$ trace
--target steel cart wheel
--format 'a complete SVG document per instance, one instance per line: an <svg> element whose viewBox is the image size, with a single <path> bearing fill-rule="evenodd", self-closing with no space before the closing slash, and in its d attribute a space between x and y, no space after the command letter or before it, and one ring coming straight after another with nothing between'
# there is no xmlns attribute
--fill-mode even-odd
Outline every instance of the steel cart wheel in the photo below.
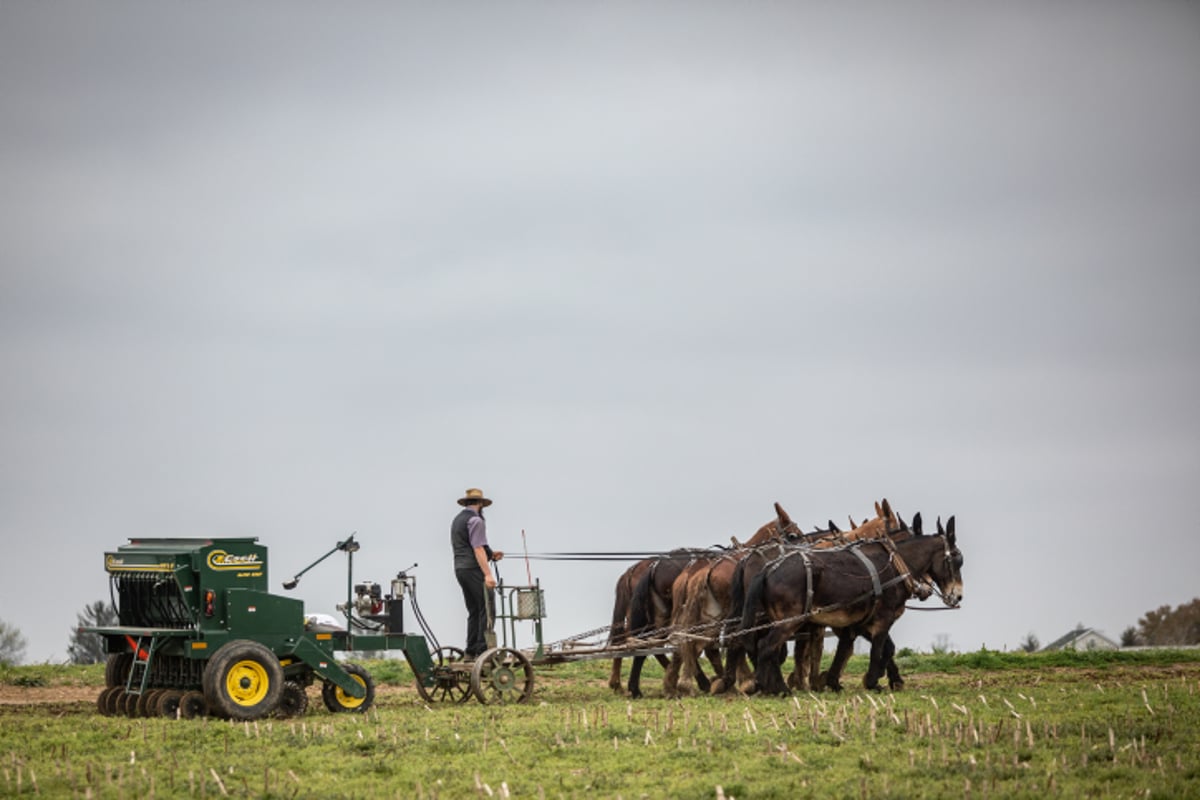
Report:
<svg viewBox="0 0 1200 800"><path fill-rule="evenodd" d="M373 703L375 692L373 681L367 670L356 664L349 662L345 662L340 665L355 680L364 686L366 693L363 698L355 698L327 679L322 686L322 698L327 709L332 712L346 712L361 713L366 711Z"/></svg>
<svg viewBox="0 0 1200 800"><path fill-rule="evenodd" d="M462 662L465 656L464 651L456 647L444 647L433 653L435 685L426 687L418 678L417 683L418 694L427 702L441 702L446 701L458 703L464 702L472 695L470 673L464 669L450 669L447 665Z"/></svg>
<svg viewBox="0 0 1200 800"><path fill-rule="evenodd" d="M161 691L152 715L160 716L173 719L179 716L179 708L181 699L185 693L181 690L177 689L166 689Z"/></svg>
<svg viewBox="0 0 1200 800"><path fill-rule="evenodd" d="M514 649L501 647L488 650L476 659L471 674L471 688L477 699L483 704L506 704L527 702L533 694L534 683L533 666L524 654Z"/></svg>
<svg viewBox="0 0 1200 800"><path fill-rule="evenodd" d="M178 707L179 716L186 719L190 719L204 717L208 716L208 706L204 694L197 690L191 690L184 693L180 699Z"/></svg>
<svg viewBox="0 0 1200 800"><path fill-rule="evenodd" d="M309 704L309 699L305 686L298 682L289 680L285 681L280 702L275 712L276 716L280 718L290 718L305 715Z"/></svg>
<svg viewBox="0 0 1200 800"><path fill-rule="evenodd" d="M236 720L248 720L260 718L275 710L282 694L284 681L283 668L272 651L262 644L248 640L234 640L223 645L213 656L205 667L202 679L204 695L211 712Z"/></svg>

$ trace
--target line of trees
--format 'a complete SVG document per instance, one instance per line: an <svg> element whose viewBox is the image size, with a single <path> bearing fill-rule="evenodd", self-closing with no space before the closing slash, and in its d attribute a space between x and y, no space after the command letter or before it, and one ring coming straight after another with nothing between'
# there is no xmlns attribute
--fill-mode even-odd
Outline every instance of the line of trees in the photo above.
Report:
<svg viewBox="0 0 1200 800"><path fill-rule="evenodd" d="M1122 633L1121 642L1122 646L1171 646L1200 644L1200 598L1195 598L1190 602L1173 608L1167 604L1145 613L1139 620L1136 626L1129 627Z"/></svg>
<svg viewBox="0 0 1200 800"><path fill-rule="evenodd" d="M20 664L24 657L26 645L26 640L19 630L0 619L0 665L8 666Z"/></svg>

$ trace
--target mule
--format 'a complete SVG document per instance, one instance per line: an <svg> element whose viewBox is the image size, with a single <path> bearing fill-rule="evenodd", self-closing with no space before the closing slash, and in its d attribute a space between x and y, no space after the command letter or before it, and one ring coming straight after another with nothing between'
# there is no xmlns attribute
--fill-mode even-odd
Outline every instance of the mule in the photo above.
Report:
<svg viewBox="0 0 1200 800"><path fill-rule="evenodd" d="M735 687L746 693L754 691L754 682L747 662L747 655L754 657L758 635L754 630L758 625L742 626L746 590L757 575L784 552L764 548L748 554L737 565L731 578L730 597L724 634L727 642L724 672L713 685L714 694ZM851 518L851 532L841 532L830 520L828 529L788 538L789 551L799 548L825 548L843 545L853 541L896 535L906 527L886 498L875 503L876 517L857 526ZM799 627L795 636L794 670L787 682L796 689L819 688L819 667L822 654L825 625L813 624ZM776 504L777 512L782 516L783 510ZM738 633L739 626L750 632Z"/></svg>
<svg viewBox="0 0 1200 800"><path fill-rule="evenodd" d="M815 550L783 556L755 577L746 595L742 624L746 630L755 626L760 615L772 623L758 639L754 681L762 691L773 694L787 694L780 666L780 648L805 625L820 624L836 628L852 628L871 637L871 660L863 680L865 688L876 691L885 669L884 651L890 629L904 612L906 602L917 590L917 580L928 580L938 587L947 606L955 607L962 601L962 553L957 547L953 517L939 534L915 536L891 545L875 542L856 543L842 549Z"/></svg>
<svg viewBox="0 0 1200 800"><path fill-rule="evenodd" d="M849 658L852 654L854 642L860 636L872 643L873 635L865 626L858 625L838 630L838 646L829 669L820 673L819 682L822 688L828 688L835 691L841 691L840 677ZM895 646L889 634L883 645L886 672L889 688L895 691L903 688L904 682L894 661ZM923 536L920 514L914 517L911 531L905 531L901 536ZM945 536L954 529L954 518L950 517L947 528L943 528L940 517L937 522L938 536ZM917 595L922 601L928 597L929 592L926 588Z"/></svg>

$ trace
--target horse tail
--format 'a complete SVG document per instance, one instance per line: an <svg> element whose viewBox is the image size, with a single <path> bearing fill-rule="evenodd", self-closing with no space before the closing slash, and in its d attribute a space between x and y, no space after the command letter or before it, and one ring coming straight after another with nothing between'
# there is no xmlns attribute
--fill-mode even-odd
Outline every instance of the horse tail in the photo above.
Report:
<svg viewBox="0 0 1200 800"><path fill-rule="evenodd" d="M629 603L628 614L629 623L628 628L628 634L635 635L645 632L650 627L653 616L653 602L651 596L655 570L653 564L641 577L633 588Z"/></svg>
<svg viewBox="0 0 1200 800"><path fill-rule="evenodd" d="M746 631L756 626L759 620L765 613L765 600L767 572L763 571L755 575L746 591L742 607L741 630ZM755 652L750 643L757 641L757 635L751 633L749 641L743 641L743 646L750 652Z"/></svg>
<svg viewBox="0 0 1200 800"><path fill-rule="evenodd" d="M731 582L729 617L740 616L745 602L745 559L736 566Z"/></svg>
<svg viewBox="0 0 1200 800"><path fill-rule="evenodd" d="M622 641L628 633L627 624L632 593L632 573L635 567L630 567L621 575L616 584L612 617L610 629L609 644L616 644Z"/></svg>

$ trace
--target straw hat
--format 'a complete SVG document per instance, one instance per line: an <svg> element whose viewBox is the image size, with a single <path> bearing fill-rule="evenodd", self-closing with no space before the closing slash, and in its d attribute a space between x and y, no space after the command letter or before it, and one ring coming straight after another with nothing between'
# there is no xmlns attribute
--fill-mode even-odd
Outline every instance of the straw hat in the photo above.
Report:
<svg viewBox="0 0 1200 800"><path fill-rule="evenodd" d="M484 507L491 506L492 500L485 498L482 490L477 488L470 488L465 491L465 496L457 501L460 505L464 506L480 504Z"/></svg>

